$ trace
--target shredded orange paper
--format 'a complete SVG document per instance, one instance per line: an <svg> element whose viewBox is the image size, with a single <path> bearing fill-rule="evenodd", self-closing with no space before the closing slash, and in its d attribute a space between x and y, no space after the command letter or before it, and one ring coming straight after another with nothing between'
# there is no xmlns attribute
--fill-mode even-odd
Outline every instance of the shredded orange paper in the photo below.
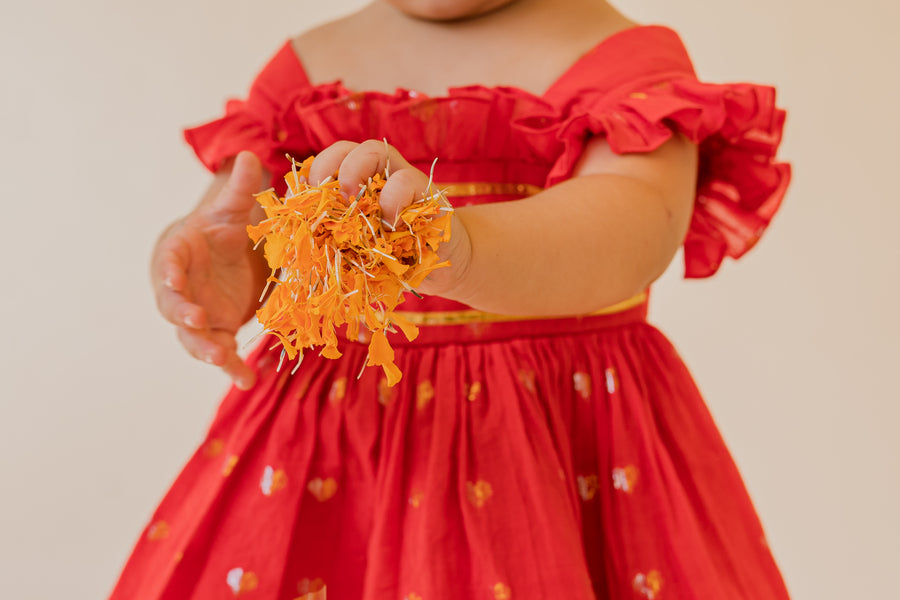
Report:
<svg viewBox="0 0 900 600"><path fill-rule="evenodd" d="M346 338L358 340L361 324L372 333L364 366L381 365L390 386L396 384L402 376L385 332L400 329L410 341L418 335L418 328L394 310L404 299L404 291L413 291L434 269L449 265L448 261L441 262L436 252L441 242L449 239L452 208L443 196L430 188L427 195L402 210L394 224L382 219L379 197L386 178L378 174L354 197L346 198L341 194L339 181L331 179L315 187L306 183L313 156L300 163L292 160L293 170L284 176L289 189L283 198L270 189L256 196L268 218L247 228L251 239L257 246L265 239L264 254L273 274L268 278L262 298L271 285L275 286L265 305L256 312L266 332L277 336L283 347L281 359L297 360L298 369L305 349L322 346L321 354L328 358L340 358L336 328L346 324Z"/></svg>

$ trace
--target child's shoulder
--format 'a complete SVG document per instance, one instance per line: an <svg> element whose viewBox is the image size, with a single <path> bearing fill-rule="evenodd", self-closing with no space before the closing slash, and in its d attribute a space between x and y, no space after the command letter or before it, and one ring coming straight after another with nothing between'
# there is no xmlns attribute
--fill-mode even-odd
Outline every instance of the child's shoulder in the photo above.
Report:
<svg viewBox="0 0 900 600"><path fill-rule="evenodd" d="M359 44L362 44L363 37L353 37L357 29L359 20L355 13L314 27L292 37L289 41L289 46L297 57L302 57L303 66L310 81L319 82L332 78L334 73L339 73L341 62L346 62L351 54L359 51ZM350 42L357 39L358 43Z"/></svg>

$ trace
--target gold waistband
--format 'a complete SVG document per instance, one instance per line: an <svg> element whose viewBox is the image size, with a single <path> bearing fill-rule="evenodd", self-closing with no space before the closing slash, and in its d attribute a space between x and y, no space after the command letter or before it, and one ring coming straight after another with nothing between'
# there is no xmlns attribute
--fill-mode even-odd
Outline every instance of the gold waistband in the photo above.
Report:
<svg viewBox="0 0 900 600"><path fill-rule="evenodd" d="M480 196L501 195L530 196L544 190L542 187L530 184L516 183L486 182L452 182L450 183L436 183L437 187L448 197L463 197Z"/></svg>
<svg viewBox="0 0 900 600"><path fill-rule="evenodd" d="M494 314L476 310L461 310L457 311L415 312L396 311L398 314L417 326L454 325L461 325L473 323L493 323L551 319L564 317L526 316ZM648 297L647 292L643 292L623 301L583 316L598 316L616 314L636 307L646 302Z"/></svg>

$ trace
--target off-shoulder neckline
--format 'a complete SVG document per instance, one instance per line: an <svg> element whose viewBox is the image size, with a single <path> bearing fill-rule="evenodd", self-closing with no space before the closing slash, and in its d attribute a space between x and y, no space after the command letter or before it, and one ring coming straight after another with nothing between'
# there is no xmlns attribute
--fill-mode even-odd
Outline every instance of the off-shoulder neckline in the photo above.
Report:
<svg viewBox="0 0 900 600"><path fill-rule="evenodd" d="M478 89L513 91L541 101L548 101L558 89L564 86L568 80L576 75L584 68L606 52L635 36L655 34L681 45L680 36L672 29L666 26L652 24L650 25L635 25L618 31L602 39L573 62L553 80L544 92L540 94L511 85L494 85L488 86L476 83L449 87L444 94L430 94L412 88L398 87L393 93L380 90L356 90L345 87L343 79L339 78L324 82L314 83L310 81L301 57L297 53L290 38L286 42L282 50L288 53L301 78L300 85L312 88L338 88L342 95L363 95L381 98L410 98L438 100L452 97L460 91Z"/></svg>

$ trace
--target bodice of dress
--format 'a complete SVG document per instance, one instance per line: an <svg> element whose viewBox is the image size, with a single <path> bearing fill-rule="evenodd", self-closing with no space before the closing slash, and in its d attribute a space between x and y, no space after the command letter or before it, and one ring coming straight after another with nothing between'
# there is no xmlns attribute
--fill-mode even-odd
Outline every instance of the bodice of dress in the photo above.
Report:
<svg viewBox="0 0 900 600"><path fill-rule="evenodd" d="M433 163L436 182L503 182L540 188L551 186L570 177L589 138L603 136L616 153L651 152L679 131L701 147L695 210L685 242L685 275L704 278L716 272L725 256L739 257L753 246L778 209L790 178L790 166L774 160L786 114L775 106L773 88L749 84L708 84L697 81L689 57L677 33L662 26L638 26L606 38L564 72L542 96L511 87L468 86L449 89L444 96L432 97L413 90L399 89L394 93L349 91L341 81L311 83L290 43L285 44L256 78L246 100L229 100L224 117L185 131L186 138L209 169L216 170L225 159L247 149L254 151L273 174L285 173L291 168L287 155L302 159L340 140L386 139L417 167L428 173ZM512 200L517 194L494 194L450 199L456 204ZM447 300L409 300L408 310L447 310Z"/></svg>

